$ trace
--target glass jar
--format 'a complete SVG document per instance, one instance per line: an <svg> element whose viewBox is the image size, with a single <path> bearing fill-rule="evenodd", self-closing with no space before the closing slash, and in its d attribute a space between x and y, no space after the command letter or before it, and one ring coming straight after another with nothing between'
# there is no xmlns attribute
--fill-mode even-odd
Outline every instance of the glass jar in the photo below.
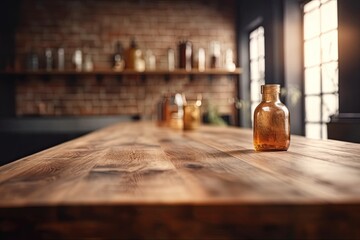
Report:
<svg viewBox="0 0 360 240"><path fill-rule="evenodd" d="M283 150L287 150L290 144L290 119L289 112L286 106L281 102L279 98L280 90L280 85L276 84L261 85L262 101L256 108L254 113L253 140L255 151Z"/></svg>
<svg viewBox="0 0 360 240"><path fill-rule="evenodd" d="M183 95L183 99L184 104L183 109L184 110L183 119L184 130L193 130L197 129L200 125L201 121L201 115L200 108L202 104L202 97L199 93L196 100L189 98L191 99L186 100L185 95Z"/></svg>
<svg viewBox="0 0 360 240"><path fill-rule="evenodd" d="M200 124L200 106L197 104L193 102L190 102L185 105L184 106L184 114L183 118L184 124L184 130L194 130L198 128Z"/></svg>

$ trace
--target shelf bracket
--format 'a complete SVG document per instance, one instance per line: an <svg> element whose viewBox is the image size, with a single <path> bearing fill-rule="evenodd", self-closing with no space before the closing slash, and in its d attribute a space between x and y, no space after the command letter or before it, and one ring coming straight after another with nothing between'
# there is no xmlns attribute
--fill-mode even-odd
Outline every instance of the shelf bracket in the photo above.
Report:
<svg viewBox="0 0 360 240"><path fill-rule="evenodd" d="M115 75L117 76L115 77L118 82L118 83L122 83L123 76L121 74L117 74L119 75Z"/></svg>
<svg viewBox="0 0 360 240"><path fill-rule="evenodd" d="M68 86L70 86L74 85L76 80L77 80L77 78L75 74L71 74L67 80L66 78L66 82Z"/></svg>
<svg viewBox="0 0 360 240"><path fill-rule="evenodd" d="M146 74L141 74L141 81L143 85L146 81L146 77L147 78Z"/></svg>
<svg viewBox="0 0 360 240"><path fill-rule="evenodd" d="M96 79L99 84L103 79L105 77L101 74L96 74Z"/></svg>
<svg viewBox="0 0 360 240"><path fill-rule="evenodd" d="M190 82L193 82L194 80L194 75L193 74L189 74L189 78Z"/></svg>
<svg viewBox="0 0 360 240"><path fill-rule="evenodd" d="M169 74L165 74L164 77L165 83L169 83L170 79L170 75Z"/></svg>
<svg viewBox="0 0 360 240"><path fill-rule="evenodd" d="M50 74L45 74L43 75L42 76L42 80L46 82L49 82L51 78Z"/></svg>

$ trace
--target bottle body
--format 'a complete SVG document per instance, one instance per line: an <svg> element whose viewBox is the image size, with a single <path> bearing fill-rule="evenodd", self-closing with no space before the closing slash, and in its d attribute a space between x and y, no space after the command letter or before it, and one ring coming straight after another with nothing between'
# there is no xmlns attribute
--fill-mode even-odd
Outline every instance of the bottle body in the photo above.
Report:
<svg viewBox="0 0 360 240"><path fill-rule="evenodd" d="M192 43L188 41L184 41L179 43L179 68L189 71L192 69L193 58L192 47Z"/></svg>
<svg viewBox="0 0 360 240"><path fill-rule="evenodd" d="M45 51L45 59L46 59L45 63L46 71L51 71L53 67L53 58L51 49L47 48Z"/></svg>
<svg viewBox="0 0 360 240"><path fill-rule="evenodd" d="M73 57L73 63L76 71L81 71L82 69L82 51L80 49L76 49L78 50L75 50Z"/></svg>
<svg viewBox="0 0 360 240"><path fill-rule="evenodd" d="M169 71L173 71L175 68L175 53L173 49L169 48L168 51L168 69Z"/></svg>
<svg viewBox="0 0 360 240"><path fill-rule="evenodd" d="M283 150L287 150L290 144L290 119L289 112L286 106L279 101L280 86L275 84L270 84L268 85L263 85L261 91L263 95L262 101L256 108L254 112L253 140L255 150L260 151Z"/></svg>
<svg viewBox="0 0 360 240"><path fill-rule="evenodd" d="M141 56L141 50L139 49L137 44L134 38L131 39L129 50L128 48L127 52L127 56L125 65L126 69L128 69L135 70L136 66L136 59Z"/></svg>
<svg viewBox="0 0 360 240"><path fill-rule="evenodd" d="M64 48L59 48L58 51L58 69L59 71L63 71L65 68L65 55Z"/></svg>
<svg viewBox="0 0 360 240"><path fill-rule="evenodd" d="M112 58L113 66L112 66L115 71L122 71L124 69L125 63L123 53L123 49L122 45L120 41L117 41L115 47L115 52Z"/></svg>

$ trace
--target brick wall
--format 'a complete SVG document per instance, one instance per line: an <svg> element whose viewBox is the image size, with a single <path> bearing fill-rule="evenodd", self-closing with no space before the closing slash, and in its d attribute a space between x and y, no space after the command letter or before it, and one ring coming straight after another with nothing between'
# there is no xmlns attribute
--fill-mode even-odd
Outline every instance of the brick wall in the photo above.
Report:
<svg viewBox="0 0 360 240"><path fill-rule="evenodd" d="M223 54L228 47L236 53L235 40L235 22L234 1L211 0L207 1L193 0L129 0L125 1L105 0L89 0L85 1L77 0L23 0L21 4L18 25L16 32L16 67L24 70L27 56L31 49L40 56L40 66L43 65L45 49L50 48L54 50L62 46L65 50L66 68L71 69L71 57L76 48L82 47L83 51L91 55L94 62L95 69L110 69L115 42L119 39L126 49L129 45L130 40L133 35L144 53L148 48L155 54L157 62L157 68L164 69L167 65L167 48L177 49L177 43L184 38L192 41L195 51L202 46L208 54L211 41L220 41ZM232 107L227 101L235 95L235 84L225 76L214 77L210 81L204 76L197 76L191 81L186 77L172 77L168 82L161 76L151 76L144 80L137 76L124 76L120 81L116 77L106 76L100 80L90 76L70 80L65 77L52 77L49 81L32 77L17 82L16 95L16 115L31 115L35 114L56 115L137 114L152 118L156 112L156 103L165 92L172 91L190 93L202 93L205 99L217 105L221 113L227 114L232 112ZM207 66L210 59L207 55Z"/></svg>

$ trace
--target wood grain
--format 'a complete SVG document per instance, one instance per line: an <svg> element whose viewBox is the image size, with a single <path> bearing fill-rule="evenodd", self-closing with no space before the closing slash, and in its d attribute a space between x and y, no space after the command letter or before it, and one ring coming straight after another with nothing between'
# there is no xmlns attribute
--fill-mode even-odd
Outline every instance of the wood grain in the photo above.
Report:
<svg viewBox="0 0 360 240"><path fill-rule="evenodd" d="M359 144L327 140L312 140L297 136L292 136L290 148L285 152L257 152L253 150L251 130L235 128L201 126L199 130L183 132L157 127L154 123L140 122L117 124L0 167L0 237L7 239L25 239L29 238L46 239L114 238L169 239L264 239L280 239L360 239L360 151Z"/></svg>

